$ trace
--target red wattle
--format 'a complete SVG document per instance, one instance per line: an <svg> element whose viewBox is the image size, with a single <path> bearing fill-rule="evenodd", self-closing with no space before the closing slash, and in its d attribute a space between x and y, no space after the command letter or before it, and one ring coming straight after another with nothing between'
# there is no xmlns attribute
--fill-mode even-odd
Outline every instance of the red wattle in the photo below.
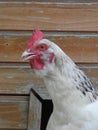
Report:
<svg viewBox="0 0 98 130"><path fill-rule="evenodd" d="M33 70L34 68L39 70L43 69L44 65L44 63L38 58L37 57L33 58L30 62L30 65Z"/></svg>

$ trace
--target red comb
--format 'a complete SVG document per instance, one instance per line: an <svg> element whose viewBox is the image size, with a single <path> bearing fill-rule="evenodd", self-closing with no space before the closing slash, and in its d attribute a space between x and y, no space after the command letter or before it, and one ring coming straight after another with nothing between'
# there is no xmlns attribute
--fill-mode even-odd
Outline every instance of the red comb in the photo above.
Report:
<svg viewBox="0 0 98 130"><path fill-rule="evenodd" d="M30 39L28 43L27 49L31 48L31 47L34 43L35 41L40 40L44 37L43 31L42 33L40 30L34 30Z"/></svg>

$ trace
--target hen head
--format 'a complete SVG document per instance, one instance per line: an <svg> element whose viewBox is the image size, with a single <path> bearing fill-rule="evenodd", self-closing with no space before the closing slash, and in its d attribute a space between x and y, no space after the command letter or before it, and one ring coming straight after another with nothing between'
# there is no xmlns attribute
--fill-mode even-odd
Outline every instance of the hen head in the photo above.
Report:
<svg viewBox="0 0 98 130"><path fill-rule="evenodd" d="M26 49L23 53L22 56L24 60L29 60L31 68L33 69L40 70L45 69L43 68L47 65L45 64L51 64L54 60L54 55L55 57L53 49L51 47L51 41L47 40L48 39L43 39L44 36L42 32L38 30L35 30L32 35L30 40L29 41Z"/></svg>

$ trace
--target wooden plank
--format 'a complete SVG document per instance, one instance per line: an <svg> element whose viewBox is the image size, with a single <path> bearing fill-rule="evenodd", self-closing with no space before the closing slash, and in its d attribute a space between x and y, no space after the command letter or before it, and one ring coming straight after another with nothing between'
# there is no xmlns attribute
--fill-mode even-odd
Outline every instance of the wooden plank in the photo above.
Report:
<svg viewBox="0 0 98 130"><path fill-rule="evenodd" d="M28 130L26 129L13 129L3 128L5 129L1 128L0 129L1 130Z"/></svg>
<svg viewBox="0 0 98 130"><path fill-rule="evenodd" d="M48 39L50 39L59 45L66 54L73 59L74 62L79 63L98 63L98 46L97 48L98 44L98 37L96 36L85 36L84 34L84 38L82 35L77 35L69 36L71 35L67 36L69 35L65 36L57 36L54 38L52 37Z"/></svg>
<svg viewBox="0 0 98 130"><path fill-rule="evenodd" d="M5 61L8 62L22 61L21 56L21 55L24 50L25 49L28 38L25 36L12 36L2 35L4 36L0 36L0 61L3 62Z"/></svg>
<svg viewBox="0 0 98 130"><path fill-rule="evenodd" d="M58 44L64 51L66 53L77 63L98 63L98 34L96 33L75 33L57 32L50 33L45 32L45 38L47 38L52 41ZM3 62L23 62L21 58L21 55L22 53L25 49L28 41L31 35L31 32L1 32L0 35L0 61Z"/></svg>
<svg viewBox="0 0 98 130"><path fill-rule="evenodd" d="M33 74L31 69L22 67L20 63L20 67L17 67L17 64L16 66L12 66L12 69L10 66L6 66L4 67L3 65L3 69L1 66L0 71L0 93L3 94L29 94L30 92L30 88L31 90L32 86L43 86L43 84L42 80L39 79Z"/></svg>
<svg viewBox="0 0 98 130"><path fill-rule="evenodd" d="M63 2L61 5L59 2L55 3L51 2L47 3L48 2L13 2L5 3L7 2L2 2L0 5L0 29L3 30L31 30L35 28L38 28L42 30L46 30L69 31L98 31L98 3L94 4L90 3L90 4L67 4Z"/></svg>
<svg viewBox="0 0 98 130"><path fill-rule="evenodd" d="M40 127L41 123L41 119L42 105L40 101L34 96L32 92L30 94L30 98L29 111L28 125L28 130L41 130Z"/></svg>
<svg viewBox="0 0 98 130"><path fill-rule="evenodd" d="M34 87L31 89L30 98L29 112L28 129L29 130L46 130L47 123L53 108L52 102L50 98L49 99L49 95L47 98L48 93L45 87L41 87L37 86L38 87ZM42 94L43 92L43 90L45 95L46 93L46 97L44 96L46 98L43 98ZM41 91L41 95L40 95L37 93L39 90L39 94ZM37 91L36 90L37 88Z"/></svg>
<svg viewBox="0 0 98 130"><path fill-rule="evenodd" d="M17 129L17 130L19 129L24 130L22 129L27 129L27 124L28 108L28 96L1 96L0 94L0 129L5 129L9 130L7 129L13 129L11 130Z"/></svg>
<svg viewBox="0 0 98 130"><path fill-rule="evenodd" d="M0 67L0 93L3 94L29 94L32 87L35 86L40 86L40 87L44 86L44 85L43 81L35 76L35 75L29 67L24 65L24 66L20 64L18 66L17 63L15 67L15 65L11 66L10 65L8 66L4 66L4 65ZM81 67L81 69L85 71L85 72L92 81L94 82L95 86L98 86L98 64L82 64Z"/></svg>
<svg viewBox="0 0 98 130"><path fill-rule="evenodd" d="M50 3L48 2L55 3L59 3L57 2L65 4L63 3L71 3L69 4L76 3L80 3L84 4L82 3L86 4L91 3L89 4L94 3L98 3L98 1L96 0L91 1L93 0L81 0L83 1L79 0L65 0L67 1L63 0L48 0L50 1L46 0L40 0L42 1L38 0L33 0L33 2L40 2L43 3L43 2L47 2ZM32 2L31 0L13 0L15 1L11 0L0 0L0 2L21 2L25 3L28 2Z"/></svg>

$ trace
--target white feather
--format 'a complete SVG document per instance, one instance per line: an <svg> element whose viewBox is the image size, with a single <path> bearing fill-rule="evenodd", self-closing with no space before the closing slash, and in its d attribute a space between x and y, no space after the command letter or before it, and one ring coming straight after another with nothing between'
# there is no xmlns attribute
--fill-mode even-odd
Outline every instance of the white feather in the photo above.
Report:
<svg viewBox="0 0 98 130"><path fill-rule="evenodd" d="M54 53L55 55L54 62L50 63L52 64L46 63L44 69L42 70L35 70L36 74L42 77L49 92L53 102L54 108L53 112L48 123L47 130L98 130L98 122L97 124L98 118L98 101L96 92L93 87L90 81L89 80L82 71L78 69L78 68L74 63L58 46L52 42L46 39L42 39L39 43L44 43L48 44L51 49Z"/></svg>

